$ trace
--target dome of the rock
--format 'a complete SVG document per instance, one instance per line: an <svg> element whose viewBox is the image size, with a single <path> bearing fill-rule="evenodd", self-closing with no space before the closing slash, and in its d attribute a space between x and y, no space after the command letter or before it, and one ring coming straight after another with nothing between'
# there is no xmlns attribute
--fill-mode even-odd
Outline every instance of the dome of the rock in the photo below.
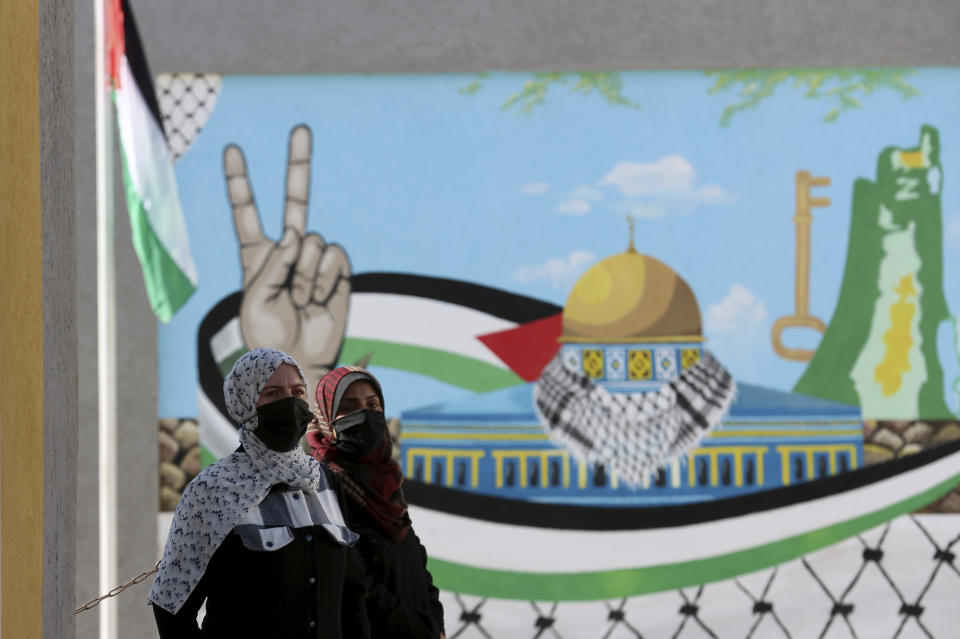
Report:
<svg viewBox="0 0 960 639"><path fill-rule="evenodd" d="M568 297L563 313L564 340L603 340L629 341L653 339L687 340L699 338L701 334L701 316L695 296L686 282L671 268L655 258L632 251L628 251L607 258L594 265L579 279Z"/></svg>
<svg viewBox="0 0 960 639"><path fill-rule="evenodd" d="M703 341L699 305L689 285L671 268L655 258L638 253L632 248L602 260L590 268L575 284L564 307L561 356L564 367L585 374L595 382L614 392L630 392L656 389L701 360Z"/></svg>

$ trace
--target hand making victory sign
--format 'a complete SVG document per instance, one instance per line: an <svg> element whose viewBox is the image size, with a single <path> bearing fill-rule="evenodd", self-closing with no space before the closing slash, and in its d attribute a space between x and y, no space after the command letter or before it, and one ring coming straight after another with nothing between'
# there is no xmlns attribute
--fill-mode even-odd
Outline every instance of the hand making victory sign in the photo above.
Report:
<svg viewBox="0 0 960 639"><path fill-rule="evenodd" d="M265 236L251 187L242 150L237 145L228 145L224 151L224 172L238 240L243 274L243 298L240 311L241 332L247 348L272 347L287 352L300 362L306 375L315 380L335 365L344 339L351 286L351 269L348 257L339 245L326 243L320 235L306 232L312 146L310 128L300 124L290 132L283 230L277 243Z"/></svg>

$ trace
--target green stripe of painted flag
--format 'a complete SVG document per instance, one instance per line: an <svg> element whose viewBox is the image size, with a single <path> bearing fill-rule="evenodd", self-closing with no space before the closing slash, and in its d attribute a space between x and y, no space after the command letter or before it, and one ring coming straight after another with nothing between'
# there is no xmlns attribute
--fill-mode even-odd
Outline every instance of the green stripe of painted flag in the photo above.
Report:
<svg viewBox="0 0 960 639"><path fill-rule="evenodd" d="M370 365L397 369L429 376L454 386L480 393L525 383L513 372L471 357L425 346L370 339L346 338L340 357L341 362L355 362L366 356L371 355Z"/></svg>
<svg viewBox="0 0 960 639"><path fill-rule="evenodd" d="M802 534L737 552L676 563L593 572L569 573L535 573L484 568L430 557L427 564L436 586L443 589L477 596L538 601L578 601L621 598L698 585L727 579L784 563L836 543L924 506L944 495L960 483L960 473L906 499L875 511Z"/></svg>
<svg viewBox="0 0 960 639"><path fill-rule="evenodd" d="M445 383L479 393L495 390L525 383L522 379L514 373L478 359L426 346L380 340L347 337L344 342L340 357L341 364L352 364L370 355L369 365L405 371L431 377ZM236 350L217 364L220 373L225 377L245 350Z"/></svg>

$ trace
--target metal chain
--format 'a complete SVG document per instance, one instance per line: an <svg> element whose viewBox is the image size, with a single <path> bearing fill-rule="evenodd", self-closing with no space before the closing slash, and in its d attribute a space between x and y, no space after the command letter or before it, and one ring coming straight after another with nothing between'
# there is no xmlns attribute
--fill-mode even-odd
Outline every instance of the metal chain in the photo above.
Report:
<svg viewBox="0 0 960 639"><path fill-rule="evenodd" d="M102 601L108 598L113 597L119 594L129 587L143 581L149 576L157 572L159 568L160 562L159 559L152 570L140 574L124 584L116 587L111 590L106 594L96 598L88 602L82 606L75 609L75 614L94 608Z"/></svg>

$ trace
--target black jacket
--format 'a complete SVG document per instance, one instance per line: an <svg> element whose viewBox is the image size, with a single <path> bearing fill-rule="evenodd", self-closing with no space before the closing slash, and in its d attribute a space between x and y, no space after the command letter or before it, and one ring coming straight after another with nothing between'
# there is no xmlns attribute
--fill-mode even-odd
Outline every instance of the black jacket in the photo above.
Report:
<svg viewBox="0 0 960 639"><path fill-rule="evenodd" d="M250 550L236 533L230 533L212 556L202 579L175 616L154 605L154 611L161 639L236 639L240 637L255 637L259 639L366 639L371 636L365 606L367 577L358 550L338 545L321 526L293 528L294 541L276 550ZM206 613L201 629L196 622L197 613L206 599Z"/></svg>
<svg viewBox="0 0 960 639"><path fill-rule="evenodd" d="M437 639L444 632L443 609L439 599L439 593L426 566L427 553L411 527L403 540L397 543L382 533L367 513L358 505L348 499L341 499L341 506L347 525L361 536L355 547L360 552L367 575L365 607L369 618L371 638L376 639Z"/></svg>
<svg viewBox="0 0 960 639"><path fill-rule="evenodd" d="M364 602L364 583L357 551L336 544L320 526L293 529L294 541L275 551L253 551L246 548L237 534L229 535L212 557L203 578L175 616L154 605L154 610L161 639L235 639L240 636L264 639L349 639L370 637ZM195 617L206 599L206 612L201 631Z"/></svg>
<svg viewBox="0 0 960 639"><path fill-rule="evenodd" d="M255 637L262 639L349 639L370 637L364 602L364 581L356 550L337 545L320 526L292 529L295 538L291 543L275 551L253 551L246 548L237 534L230 534L214 554L201 581L175 616L154 605L160 639L235 639L239 637ZM201 631L196 622L197 613L206 599L206 612Z"/></svg>

